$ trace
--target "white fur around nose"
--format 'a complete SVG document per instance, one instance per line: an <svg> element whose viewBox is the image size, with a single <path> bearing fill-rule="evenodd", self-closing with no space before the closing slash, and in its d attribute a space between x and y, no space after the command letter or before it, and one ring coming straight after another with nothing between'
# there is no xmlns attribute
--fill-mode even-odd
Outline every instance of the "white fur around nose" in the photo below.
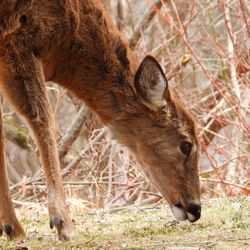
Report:
<svg viewBox="0 0 250 250"><path fill-rule="evenodd" d="M171 207L171 208L173 216L174 216L177 221L183 221L187 219L187 215L185 211L181 208L174 206Z"/></svg>
<svg viewBox="0 0 250 250"><path fill-rule="evenodd" d="M196 218L195 217L193 214L187 212L187 216L189 221L191 222L195 221Z"/></svg>

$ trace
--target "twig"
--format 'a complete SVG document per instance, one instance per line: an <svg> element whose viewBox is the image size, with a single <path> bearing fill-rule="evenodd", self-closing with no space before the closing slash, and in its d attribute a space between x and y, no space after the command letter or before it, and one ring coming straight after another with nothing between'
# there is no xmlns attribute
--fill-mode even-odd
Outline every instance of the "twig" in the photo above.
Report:
<svg viewBox="0 0 250 250"><path fill-rule="evenodd" d="M247 11L247 9L243 0L240 0L240 7L243 14L244 19L246 27L248 33L248 37L250 40L250 29L248 25L246 13Z"/></svg>
<svg viewBox="0 0 250 250"><path fill-rule="evenodd" d="M67 153L69 149L77 138L85 121L88 110L89 109L84 106L81 107L81 108L74 119L72 123L67 130L64 135L60 140L58 143L59 147L59 158L62 159Z"/></svg>
<svg viewBox="0 0 250 250"><path fill-rule="evenodd" d="M250 194L250 188L249 188L245 186L239 185L241 184L234 183L224 180L223 179L223 184L226 185L228 185L236 187L241 189L245 192L249 194ZM204 178L200 178L201 181L206 181L210 182L219 183L221 184L221 180L216 179Z"/></svg>
<svg viewBox="0 0 250 250"><path fill-rule="evenodd" d="M228 53L229 57L230 71L233 88L235 92L239 102L241 101L241 97L239 84L237 78L236 65L235 60L234 51L238 54L237 52L235 43L235 37L233 33L231 21L230 16L230 10L228 5L224 5L223 1L221 1L221 5L223 6L225 23L228 30L227 35L228 33L227 41L228 39Z"/></svg>
<svg viewBox="0 0 250 250"><path fill-rule="evenodd" d="M79 155L76 159L71 161L63 170L62 172L62 176L63 176L67 175L69 171L78 165L87 151L91 148L91 146L103 136L106 132L107 131L103 128L96 137L92 140L90 142L79 154Z"/></svg>
<svg viewBox="0 0 250 250"><path fill-rule="evenodd" d="M104 184L106 185L110 183L109 181L97 181L93 182L89 181L78 181L80 182L66 181L68 182L63 182L63 185L70 185L74 186L89 185L98 184L102 185ZM127 188L132 188L142 184L146 182L140 182L131 184L129 183L111 182L112 185L123 186ZM46 184L45 182L41 182L38 181L34 182L25 184L24 182L24 185L40 185L45 186Z"/></svg>
<svg viewBox="0 0 250 250"><path fill-rule="evenodd" d="M239 119L242 124L245 128L248 133L250 133L250 128L243 117L241 115L233 106L233 105L230 99L224 94L220 85L219 86L219 82L214 79L214 78L208 71L204 65L191 47L185 34L182 23L181 23L179 15L176 6L173 1L174 0L171 0L172 5L176 15L179 22L180 28L179 28L172 22L171 21L169 17L165 15L163 16L160 11L154 3L153 4L151 0L146 0L152 9L156 12L157 12L160 17L168 23L171 24L183 39L185 45L193 56L197 62L200 66L208 80L213 84L221 95L232 109L232 110Z"/></svg>
<svg viewBox="0 0 250 250"><path fill-rule="evenodd" d="M136 45L140 39L142 35L153 19L155 17L156 13L155 11L151 9L151 11L143 17L141 22L139 26L135 30L133 35L131 39L130 37L129 44L130 48L133 49L137 46ZM163 5L163 1L164 3L168 0L160 1L162 0L158 0L155 4L159 10Z"/></svg>

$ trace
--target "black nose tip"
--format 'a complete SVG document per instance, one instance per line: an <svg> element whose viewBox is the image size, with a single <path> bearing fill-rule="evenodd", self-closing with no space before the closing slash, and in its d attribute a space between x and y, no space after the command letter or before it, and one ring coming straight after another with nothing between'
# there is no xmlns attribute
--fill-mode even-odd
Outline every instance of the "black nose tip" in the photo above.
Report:
<svg viewBox="0 0 250 250"><path fill-rule="evenodd" d="M198 220L201 216L201 205L195 204L190 204L187 210L187 213L191 214L193 216L190 216L188 215L189 220L192 222L194 222Z"/></svg>

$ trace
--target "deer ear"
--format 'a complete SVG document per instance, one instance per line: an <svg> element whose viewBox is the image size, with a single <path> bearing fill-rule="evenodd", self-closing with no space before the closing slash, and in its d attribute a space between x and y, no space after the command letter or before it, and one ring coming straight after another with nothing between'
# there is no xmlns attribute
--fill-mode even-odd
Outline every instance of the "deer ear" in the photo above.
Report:
<svg viewBox="0 0 250 250"><path fill-rule="evenodd" d="M156 59L151 56L146 56L143 60L138 69L135 76L135 88L138 94L143 100L146 105L152 107L153 109L158 108L165 106L167 102L170 97L170 94L168 88L168 83L162 69L156 60Z"/></svg>

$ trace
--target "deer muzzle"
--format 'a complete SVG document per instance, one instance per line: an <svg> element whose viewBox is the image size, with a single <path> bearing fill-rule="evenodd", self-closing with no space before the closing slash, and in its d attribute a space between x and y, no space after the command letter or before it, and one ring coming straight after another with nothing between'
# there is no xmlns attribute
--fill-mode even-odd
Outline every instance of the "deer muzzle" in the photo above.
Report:
<svg viewBox="0 0 250 250"><path fill-rule="evenodd" d="M171 208L173 215L177 221L182 221L189 220L190 222L194 222L198 220L201 216L201 206L200 204L190 203L186 210L180 203L173 206L171 206Z"/></svg>

